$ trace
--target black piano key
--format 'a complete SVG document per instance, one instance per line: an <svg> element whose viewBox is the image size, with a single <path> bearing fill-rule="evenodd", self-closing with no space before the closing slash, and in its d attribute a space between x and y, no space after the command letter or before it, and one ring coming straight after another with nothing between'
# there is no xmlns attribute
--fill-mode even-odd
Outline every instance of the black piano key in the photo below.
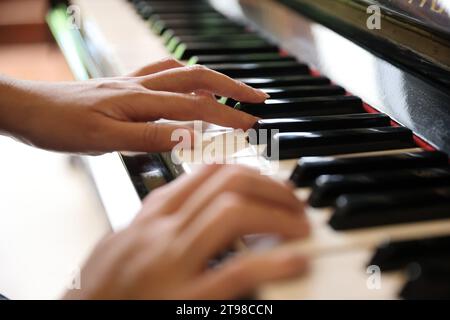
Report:
<svg viewBox="0 0 450 320"><path fill-rule="evenodd" d="M318 131L326 130L343 129L358 128L381 127L390 125L390 119L387 115L381 114L368 114L362 113L360 114L352 114L328 116L301 117L297 118L266 119L258 121L253 128L256 130L277 130L281 132Z"/></svg>
<svg viewBox="0 0 450 320"><path fill-rule="evenodd" d="M450 172L449 168L430 168L426 169L413 169L390 172L382 172L339 175L325 175L321 176L315 181L312 192L309 199L309 204L314 207L321 207L333 205L339 196L345 194L351 194L373 192L380 190L406 190L424 187L450 186Z"/></svg>
<svg viewBox="0 0 450 320"><path fill-rule="evenodd" d="M301 187L309 186L314 182L316 178L322 175L337 174L343 174L360 173L376 171L391 171L401 169L414 169L436 167L444 167L448 166L448 156L444 153L436 151L425 151L421 152L401 153L397 154L346 158L316 157L300 159L290 178L290 179L296 186Z"/></svg>
<svg viewBox="0 0 450 320"><path fill-rule="evenodd" d="M277 61L273 62L246 63L236 64L207 64L206 67L235 78L252 77L264 76L264 77L280 75L295 74L308 74L310 71L308 66L304 64L294 61Z"/></svg>
<svg viewBox="0 0 450 320"><path fill-rule="evenodd" d="M152 15L167 14L178 14L182 13L187 14L201 14L214 13L218 11L210 7L205 6L201 7L196 7L198 6L187 8L182 8L178 6L173 6L171 9L168 5L166 8L158 7L154 6L156 5L151 5L147 3L142 4L137 6L137 10L143 19L148 20Z"/></svg>
<svg viewBox="0 0 450 320"><path fill-rule="evenodd" d="M287 99L270 99L260 104L238 103L235 108L261 118L267 119L270 118L277 118L310 116L333 115L344 114L361 113L365 112L363 107L362 102L359 98L351 96L334 96L330 97L297 98Z"/></svg>
<svg viewBox="0 0 450 320"><path fill-rule="evenodd" d="M165 44L169 44L172 38L178 36L190 35L207 36L231 35L238 33L250 33L244 30L241 26L231 26L229 27L216 28L194 29L168 29L162 34L162 38Z"/></svg>
<svg viewBox="0 0 450 320"><path fill-rule="evenodd" d="M152 26L152 30L158 35L162 35L166 30L171 29L175 31L178 29L194 29L199 30L211 28L217 28L215 29L234 27L240 27L235 23L230 21L224 18L215 18L213 19L208 19L186 20L167 20L155 22Z"/></svg>
<svg viewBox="0 0 450 320"><path fill-rule="evenodd" d="M344 88L334 85L329 85L325 86L296 86L288 87L270 88L260 89L270 95L271 99L297 98L308 97L332 96L335 95L345 95L346 92Z"/></svg>
<svg viewBox="0 0 450 320"><path fill-rule="evenodd" d="M196 29L213 28L230 27L228 26L238 27L242 27L242 26L231 21L225 18L194 18L188 19L163 20L155 22L154 27L169 29Z"/></svg>
<svg viewBox="0 0 450 320"><path fill-rule="evenodd" d="M390 119L388 116L381 114L372 114L362 113L360 114L352 114L329 116L320 116L278 119L267 119L259 120L253 127L258 133L253 139L249 137L249 143L252 144L267 143L268 139L273 137L276 133L321 131L328 130L359 128L367 128L389 126L390 124ZM260 134L266 134L267 139L264 141L259 141Z"/></svg>
<svg viewBox="0 0 450 320"><path fill-rule="evenodd" d="M341 95L345 95L346 90L339 86L331 85L326 85L324 86L296 86L288 87L272 88L268 88L260 89L264 92L270 95L270 99L300 98L313 97L336 96ZM233 99L227 99L226 105L233 107L239 102Z"/></svg>
<svg viewBox="0 0 450 320"><path fill-rule="evenodd" d="M209 54L214 55L218 54L239 53L253 53L274 52L278 52L278 47L270 44L263 40L262 41L258 40L259 41L236 41L208 43L195 43L187 44L183 43L179 45L176 49L174 56L179 59L187 59L193 56L202 55L207 55Z"/></svg>
<svg viewBox="0 0 450 320"><path fill-rule="evenodd" d="M413 263L408 266L407 271L407 282L399 294L401 298L408 300L446 300L450 299L450 258L447 252L447 256L443 259L439 261Z"/></svg>
<svg viewBox="0 0 450 320"><path fill-rule="evenodd" d="M318 156L338 154L367 152L406 148L415 146L412 133L410 129L399 127L382 127L380 128L372 128L350 129L323 131L288 133L279 133L275 135L273 139L268 141L266 154L271 158L277 157L276 151L279 147L279 153L278 155L280 159L290 159L308 156Z"/></svg>
<svg viewBox="0 0 450 320"><path fill-rule="evenodd" d="M402 191L390 191L373 193L342 195L337 199L335 209L329 223L335 230L345 230L395 224L417 222L435 220L450 218L450 187L443 187L441 188L423 188L414 190Z"/></svg>
<svg viewBox="0 0 450 320"><path fill-rule="evenodd" d="M234 63L244 63L259 62L282 61L296 61L296 58L288 56L281 56L278 52L274 53L267 53L245 54L239 54L217 55L202 55L196 56L196 60L195 63L200 64L211 64Z"/></svg>
<svg viewBox="0 0 450 320"><path fill-rule="evenodd" d="M432 261L437 259L441 259L445 255L450 258L450 236L439 236L430 238L399 241L387 241L378 246L368 265L378 265L382 271L385 272L403 269L412 263L422 261Z"/></svg>
<svg viewBox="0 0 450 320"><path fill-rule="evenodd" d="M173 46L182 43L209 43L213 42L218 43L216 42L239 41L261 41L265 40L258 35L253 33L235 33L237 34L215 35L185 35L177 36L173 37L169 45ZM279 57L281 55L275 54ZM247 55L244 56L247 58Z"/></svg>
<svg viewBox="0 0 450 320"><path fill-rule="evenodd" d="M259 88L284 87L292 86L313 85L323 85L330 84L330 80L328 78L319 76L319 77L308 75L288 75L286 76L278 76L258 78L239 78L237 79L255 88Z"/></svg>
<svg viewBox="0 0 450 320"><path fill-rule="evenodd" d="M172 20L189 20L204 19L219 18L223 18L224 16L218 12L208 12L204 13L191 13L193 14L185 13L175 13L163 14L165 13L158 14L154 14L149 17L149 21L152 25L153 24L159 21Z"/></svg>
<svg viewBox="0 0 450 320"><path fill-rule="evenodd" d="M172 14L185 13L183 14L192 13L201 13L218 12L214 8L209 5L200 3L197 4L193 3L176 3L170 2L172 3L164 3L159 4L155 3L148 3L141 6L138 10L145 10L145 12L149 17L153 14Z"/></svg>
<svg viewBox="0 0 450 320"><path fill-rule="evenodd" d="M266 88L260 89L264 92L270 95L270 99L302 98L311 97L317 97L332 96L345 95L346 91L342 87L333 85L326 85L324 86L296 86L288 87L270 88ZM227 99L226 105L233 107L239 102L233 99Z"/></svg>

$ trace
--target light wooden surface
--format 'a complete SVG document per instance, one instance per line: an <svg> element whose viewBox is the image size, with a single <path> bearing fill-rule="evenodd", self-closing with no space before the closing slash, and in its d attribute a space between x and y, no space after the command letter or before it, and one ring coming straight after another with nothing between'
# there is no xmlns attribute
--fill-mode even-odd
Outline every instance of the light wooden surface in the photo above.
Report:
<svg viewBox="0 0 450 320"><path fill-rule="evenodd" d="M50 41L51 35L45 21L45 16L48 10L49 5L49 1L45 0L0 0L0 43L6 43L10 44L17 43L37 43L43 41Z"/></svg>

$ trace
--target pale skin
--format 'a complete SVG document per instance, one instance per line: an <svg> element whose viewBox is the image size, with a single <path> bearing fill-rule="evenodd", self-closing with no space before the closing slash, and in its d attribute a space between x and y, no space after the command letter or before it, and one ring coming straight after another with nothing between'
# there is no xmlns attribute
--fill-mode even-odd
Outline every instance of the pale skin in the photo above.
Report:
<svg viewBox="0 0 450 320"><path fill-rule="evenodd" d="M82 270L81 279L82 290L69 291L64 297L68 299L223 299L238 298L266 282L298 275L305 270L306 262L303 256L291 252L279 251L264 254L248 253L235 256L219 268L211 269L206 268L208 262L233 244L245 234L274 233L286 238L306 237L309 232L309 224L303 212L303 208L290 186L260 175L257 171L239 166L211 165L190 176L183 176L167 186L153 192L146 198L136 219L129 227L119 232L108 235L96 248ZM171 141L171 133L179 126L154 124L157 119L190 120L202 120L228 127L249 129L257 119L249 115L217 103L213 95L225 96L248 102L261 103L268 97L264 93L213 71L200 67L185 67L175 60L166 60L151 65L127 77L67 83L44 83L20 81L0 76L0 132L41 148L58 151L95 154L119 150L126 151L158 152L170 150L179 141Z"/></svg>

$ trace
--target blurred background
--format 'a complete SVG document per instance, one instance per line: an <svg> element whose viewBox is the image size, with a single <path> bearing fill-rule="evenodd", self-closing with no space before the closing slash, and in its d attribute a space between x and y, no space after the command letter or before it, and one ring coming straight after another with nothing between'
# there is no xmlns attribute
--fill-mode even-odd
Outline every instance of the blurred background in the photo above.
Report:
<svg viewBox="0 0 450 320"><path fill-rule="evenodd" d="M89 177L76 159L67 155L48 152L31 148L4 136L0 137L0 293L12 299L50 299L57 298L64 292L67 282L79 268L90 250L109 229L103 210ZM45 81L66 81L73 80L71 73L48 28L45 19L49 4L47 0L0 0L0 74L22 79ZM58 257L55 263L47 264L48 257Z"/></svg>

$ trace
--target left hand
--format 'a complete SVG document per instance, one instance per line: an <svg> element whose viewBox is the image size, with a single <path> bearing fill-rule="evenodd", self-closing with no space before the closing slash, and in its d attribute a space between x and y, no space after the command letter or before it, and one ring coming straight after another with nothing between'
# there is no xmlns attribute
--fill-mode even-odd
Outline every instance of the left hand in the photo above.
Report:
<svg viewBox="0 0 450 320"><path fill-rule="evenodd" d="M254 117L221 104L214 99L213 95L227 96L236 100L256 103L264 101L267 97L264 93L219 73L200 66L186 67L174 60L169 59L146 67L137 73L127 77L97 79L83 82L47 83L16 81L9 85L14 91L2 95L7 99L2 102L9 105L0 106L0 117L4 117L5 128L0 128L27 143L46 149L69 152L96 153L115 151L128 151L159 152L171 150L180 141L171 141L172 132L181 127L171 124L157 124L151 121L162 119L179 120L202 120L224 126L237 128L248 129L258 120ZM192 129L186 128L194 138Z"/></svg>

